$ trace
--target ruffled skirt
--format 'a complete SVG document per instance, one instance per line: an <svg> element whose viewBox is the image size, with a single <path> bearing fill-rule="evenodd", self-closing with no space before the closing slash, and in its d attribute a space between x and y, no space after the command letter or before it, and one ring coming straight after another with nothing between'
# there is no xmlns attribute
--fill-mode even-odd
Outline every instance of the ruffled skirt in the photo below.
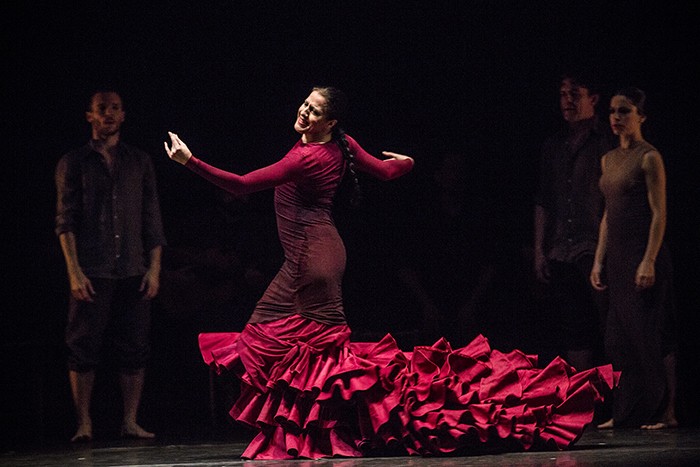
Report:
<svg viewBox="0 0 700 467"><path fill-rule="evenodd" d="M486 338L480 335L464 348L453 349L444 338L429 346L417 346L410 352L401 351L390 334L374 344L350 342L350 328L346 325L329 326L294 315L280 320L246 325L242 333L204 333L199 336L200 349L205 362L218 372L232 371L241 379L241 394L229 413L235 420L257 429L258 433L241 456L246 459L280 459L366 456L371 455L411 455L438 456L534 449L566 449L576 442L593 418L595 407L617 383L619 375L608 365L577 372L561 358L556 358L544 368L537 368L537 357L516 350L506 353L491 349Z"/></svg>

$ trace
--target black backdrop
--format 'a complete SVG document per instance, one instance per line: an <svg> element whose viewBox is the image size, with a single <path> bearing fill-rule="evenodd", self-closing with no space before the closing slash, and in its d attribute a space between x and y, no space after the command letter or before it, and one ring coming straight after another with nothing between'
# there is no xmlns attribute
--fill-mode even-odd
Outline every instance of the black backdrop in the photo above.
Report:
<svg viewBox="0 0 700 467"><path fill-rule="evenodd" d="M347 225L350 276L378 258L377 239L396 234L442 152L464 151L482 180L480 197L496 200L495 222L505 232L503 250L531 244L531 199L535 185L539 144L559 123L556 92L558 72L569 65L586 65L598 71L607 94L622 85L634 84L648 91L649 116L644 135L663 152L669 176L669 240L674 256L681 328L681 416L686 423L696 423L699 408L688 383L697 370L699 224L698 161L698 16L689 2L442 1L256 1L114 2L95 0L88 2L23 2L3 13L4 170L2 183L6 209L4 252L6 295L2 321L6 375L3 385L10 417L4 417L17 440L62 437L73 429L61 349L67 287L61 253L53 232L54 168L59 156L87 139L89 129L84 119L86 95L96 86L113 85L121 90L128 110L122 138L150 151L156 165L168 240L176 245L192 234L180 214L210 202L212 189L166 158L162 146L167 130L177 131L196 153L215 164L242 172L278 159L296 141L292 126L295 109L314 84L331 84L346 90L352 105L347 129L373 154L386 149L413 155L417 163L413 174L389 186L366 183L369 206ZM145 396L144 418L160 432L207 422L207 374L196 359L196 330L188 320L156 311L154 330L154 363ZM360 281L346 285L350 322L372 322L374 330L388 332L372 306L391 307L392 281L376 286ZM258 194L262 217L271 214L270 194Z"/></svg>

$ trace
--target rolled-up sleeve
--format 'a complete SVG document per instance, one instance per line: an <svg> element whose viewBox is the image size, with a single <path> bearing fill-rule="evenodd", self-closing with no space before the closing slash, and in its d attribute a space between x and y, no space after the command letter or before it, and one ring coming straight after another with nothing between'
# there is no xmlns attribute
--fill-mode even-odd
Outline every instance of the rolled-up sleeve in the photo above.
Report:
<svg viewBox="0 0 700 467"><path fill-rule="evenodd" d="M66 232L75 232L80 221L81 209L81 188L80 173L76 170L76 166L74 154L67 154L60 159L55 171L55 180L57 192L57 199L55 223L55 233L58 236Z"/></svg>
<svg viewBox="0 0 700 467"><path fill-rule="evenodd" d="M161 245L166 245L166 239L164 233L156 180L155 172L152 161L147 157L145 160L143 187L143 239L145 251L149 251L155 247Z"/></svg>

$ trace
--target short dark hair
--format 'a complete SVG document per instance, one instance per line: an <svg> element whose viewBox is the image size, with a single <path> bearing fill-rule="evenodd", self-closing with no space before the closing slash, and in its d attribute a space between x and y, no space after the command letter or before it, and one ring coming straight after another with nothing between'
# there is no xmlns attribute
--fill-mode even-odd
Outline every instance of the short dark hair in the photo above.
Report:
<svg viewBox="0 0 700 467"><path fill-rule="evenodd" d="M93 88L89 93L87 97L86 108L88 112L92 110L92 103L95 95L105 93L113 93L118 95L122 101L122 106L124 102L124 99L121 92L117 89L113 87L106 86L102 87Z"/></svg>
<svg viewBox="0 0 700 467"><path fill-rule="evenodd" d="M602 88L598 78L595 72L587 69L567 69L560 74L560 84L565 80L569 80L573 83L588 90L589 94L599 95L602 91Z"/></svg>

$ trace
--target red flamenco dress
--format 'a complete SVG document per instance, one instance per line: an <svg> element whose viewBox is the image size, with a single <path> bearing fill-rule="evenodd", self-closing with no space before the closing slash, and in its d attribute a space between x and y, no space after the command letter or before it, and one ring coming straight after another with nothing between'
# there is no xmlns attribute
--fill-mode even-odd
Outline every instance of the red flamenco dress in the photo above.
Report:
<svg viewBox="0 0 700 467"><path fill-rule="evenodd" d="M516 350L506 353L491 349L486 338L480 335L466 347L453 350L443 338L431 346L418 346L411 352L402 352L389 334L377 343L350 343L348 326L324 326L295 315L261 326L248 324L242 333L204 333L198 338L205 362L219 371L232 371L241 378L241 395L229 413L233 418L260 431L241 456L248 459L281 459L379 455L411 455L438 456L535 449L566 449L576 442L593 418L595 406L616 383L618 376L610 365L578 372L558 357L544 368L536 368L537 358Z"/></svg>
<svg viewBox="0 0 700 467"><path fill-rule="evenodd" d="M496 450L563 449L572 445L593 418L595 405L615 385L618 376L609 365L578 373L561 359L556 359L543 369L536 368L536 358L517 351L503 353L491 349L486 338L479 337L465 347L453 350L445 339L404 353L389 334L377 343L351 343L343 309L341 287L346 258L344 246L333 221L331 207L346 165L342 154L337 145L298 142L281 161L242 176L217 169L193 157L185 166L227 191L241 194L275 187L275 207L279 237L285 254L284 263L257 304L242 333L204 333L198 337L203 360L218 372L233 372L241 381L241 394L229 413L234 419L259 431L241 457L248 459L281 459L379 455L454 455ZM379 159L368 154L348 135L350 151L354 154L356 169L383 180L395 179L411 170L412 160Z"/></svg>

